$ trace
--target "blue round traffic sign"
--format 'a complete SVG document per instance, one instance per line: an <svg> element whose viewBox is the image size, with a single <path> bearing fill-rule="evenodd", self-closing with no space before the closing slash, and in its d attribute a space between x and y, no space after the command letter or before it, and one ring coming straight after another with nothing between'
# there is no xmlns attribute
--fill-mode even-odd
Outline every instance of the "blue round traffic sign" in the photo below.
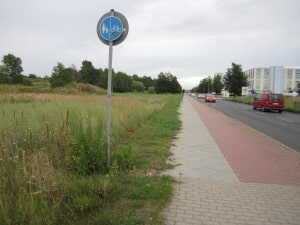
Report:
<svg viewBox="0 0 300 225"><path fill-rule="evenodd" d="M122 42L127 36L129 29L129 27L127 19L120 13L113 10L111 10L111 11L103 15L99 20L97 26L97 33L100 40L105 44L109 45L110 43L111 42L112 42L114 46Z"/></svg>
<svg viewBox="0 0 300 225"><path fill-rule="evenodd" d="M114 16L110 16L105 18L104 19L101 23L99 28L97 29L100 29L100 33L103 38L108 41L113 41L118 39L121 35L123 31L123 25L120 19Z"/></svg>

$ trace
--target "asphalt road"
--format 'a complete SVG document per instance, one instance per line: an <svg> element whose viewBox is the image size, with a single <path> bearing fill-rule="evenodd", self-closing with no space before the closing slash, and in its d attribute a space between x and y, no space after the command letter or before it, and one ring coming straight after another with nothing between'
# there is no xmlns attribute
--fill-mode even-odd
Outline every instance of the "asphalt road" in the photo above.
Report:
<svg viewBox="0 0 300 225"><path fill-rule="evenodd" d="M217 103L205 103L221 111L225 114L242 122L250 126L264 134L271 137L281 143L298 152L300 152L300 114L296 114L287 112L282 112L281 114L277 112L265 112L254 110L252 106L244 104L227 101L225 100L217 99Z"/></svg>

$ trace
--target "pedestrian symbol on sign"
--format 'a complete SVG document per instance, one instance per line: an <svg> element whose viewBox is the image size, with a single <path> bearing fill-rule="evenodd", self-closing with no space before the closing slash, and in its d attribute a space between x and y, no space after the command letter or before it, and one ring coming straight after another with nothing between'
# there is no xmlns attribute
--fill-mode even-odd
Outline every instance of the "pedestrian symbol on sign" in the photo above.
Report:
<svg viewBox="0 0 300 225"><path fill-rule="evenodd" d="M108 27L104 26L106 25L104 23L102 26L102 33L108 33L109 32Z"/></svg>

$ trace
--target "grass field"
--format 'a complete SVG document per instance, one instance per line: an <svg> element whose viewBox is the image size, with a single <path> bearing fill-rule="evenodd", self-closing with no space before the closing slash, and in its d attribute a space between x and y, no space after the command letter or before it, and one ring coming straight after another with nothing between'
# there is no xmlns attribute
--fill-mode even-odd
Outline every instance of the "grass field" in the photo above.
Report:
<svg viewBox="0 0 300 225"><path fill-rule="evenodd" d="M132 94L116 95L112 96L111 123L111 166L109 172L106 166L105 117L106 96L93 94L17 93L8 93L2 90L0 100L0 224L6 225L15 224L29 225L46 224L121 224L125 225L138 224L163 224L163 219L160 213L165 204L170 200L173 180L167 176L159 176L160 172L168 167L166 163L172 141L181 126L178 116L178 109L183 95L166 95Z"/></svg>

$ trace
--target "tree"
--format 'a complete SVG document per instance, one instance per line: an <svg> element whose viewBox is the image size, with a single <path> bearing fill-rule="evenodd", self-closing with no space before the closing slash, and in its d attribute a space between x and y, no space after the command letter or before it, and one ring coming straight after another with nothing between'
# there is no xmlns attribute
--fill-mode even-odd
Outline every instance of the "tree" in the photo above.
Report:
<svg viewBox="0 0 300 225"><path fill-rule="evenodd" d="M158 76L158 78L155 83L155 89L157 93L167 93L168 91L168 77L167 77L168 75L161 72Z"/></svg>
<svg viewBox="0 0 300 225"><path fill-rule="evenodd" d="M11 54L8 54L4 56L2 61L3 65L2 64L1 69L2 73L4 73L10 76L19 75L20 75L22 71L23 73L22 62L20 58L15 56Z"/></svg>
<svg viewBox="0 0 300 225"><path fill-rule="evenodd" d="M112 87L114 92L129 92L130 90L131 83L132 81L130 77L126 74L122 72L119 72L114 75L113 74L112 81Z"/></svg>
<svg viewBox="0 0 300 225"><path fill-rule="evenodd" d="M33 79L37 79L39 77L37 75L33 74L29 74L28 77Z"/></svg>
<svg viewBox="0 0 300 225"><path fill-rule="evenodd" d="M4 84L5 83L9 83L9 79L10 80L7 74L4 74L6 73L2 70L2 66L0 66L0 84L3 83Z"/></svg>
<svg viewBox="0 0 300 225"><path fill-rule="evenodd" d="M141 81L141 79L142 78L138 77L139 76L135 74L133 75L132 76L132 80L137 81Z"/></svg>
<svg viewBox="0 0 300 225"><path fill-rule="evenodd" d="M80 68L80 73L82 76L82 80L83 82L91 84L100 86L100 77L97 75L99 75L97 71L94 67L90 61L84 60L82 63L81 70Z"/></svg>
<svg viewBox="0 0 300 225"><path fill-rule="evenodd" d="M157 93L181 93L182 89L182 88L178 82L176 77L174 76L170 73L162 73L162 72L158 75L158 78L155 82L155 89Z"/></svg>
<svg viewBox="0 0 300 225"><path fill-rule="evenodd" d="M56 66L53 67L51 78L49 79L50 85L52 88L64 86L64 82L62 80L59 75L65 68L63 64L59 62L58 62Z"/></svg>
<svg viewBox="0 0 300 225"><path fill-rule="evenodd" d="M149 76L143 76L141 79L141 80L143 83L146 90L148 90L149 87L153 87L154 85L154 80Z"/></svg>
<svg viewBox="0 0 300 225"><path fill-rule="evenodd" d="M220 74L218 74L214 76L213 79L213 90L216 94L220 94L223 88L222 77Z"/></svg>
<svg viewBox="0 0 300 225"><path fill-rule="evenodd" d="M65 86L73 81L74 73L73 68L65 68L63 64L59 62L53 69L52 75L49 81L52 88Z"/></svg>
<svg viewBox="0 0 300 225"><path fill-rule="evenodd" d="M23 83L23 76L21 73L23 70L22 66L22 62L20 58L15 56L11 54L8 54L4 56L2 60L3 65L0 66L0 83L11 83L15 84L19 83Z"/></svg>
<svg viewBox="0 0 300 225"><path fill-rule="evenodd" d="M60 61L59 63L58 61L57 66L54 66L52 72L52 77L58 76L60 72L62 72L65 68L65 67Z"/></svg>
<svg viewBox="0 0 300 225"><path fill-rule="evenodd" d="M99 86L105 89L107 89L108 81L108 69L102 70L103 69L98 69L97 71L99 78ZM114 71L112 71L112 74L114 74Z"/></svg>
<svg viewBox="0 0 300 225"><path fill-rule="evenodd" d="M213 91L212 79L211 77L207 77L207 78L202 79L199 84L197 90L196 88L196 92L201 93L208 93Z"/></svg>
<svg viewBox="0 0 300 225"><path fill-rule="evenodd" d="M169 88L169 92L174 94L176 93L180 93L182 92L182 88L177 80L177 77L173 76L171 76L170 84Z"/></svg>
<svg viewBox="0 0 300 225"><path fill-rule="evenodd" d="M60 75L65 84L70 84L68 83L74 82L74 69L70 67L65 69L60 73Z"/></svg>
<svg viewBox="0 0 300 225"><path fill-rule="evenodd" d="M80 82L82 79L81 75L78 71L74 64L72 64L70 68L69 68L72 74L73 79L74 83Z"/></svg>
<svg viewBox="0 0 300 225"><path fill-rule="evenodd" d="M224 85L226 90L227 90L235 96L237 95L241 95L243 86L247 86L249 85L247 76L243 73L241 65L240 65L233 63L232 62L232 67L227 69L227 71L224 77L223 78Z"/></svg>

